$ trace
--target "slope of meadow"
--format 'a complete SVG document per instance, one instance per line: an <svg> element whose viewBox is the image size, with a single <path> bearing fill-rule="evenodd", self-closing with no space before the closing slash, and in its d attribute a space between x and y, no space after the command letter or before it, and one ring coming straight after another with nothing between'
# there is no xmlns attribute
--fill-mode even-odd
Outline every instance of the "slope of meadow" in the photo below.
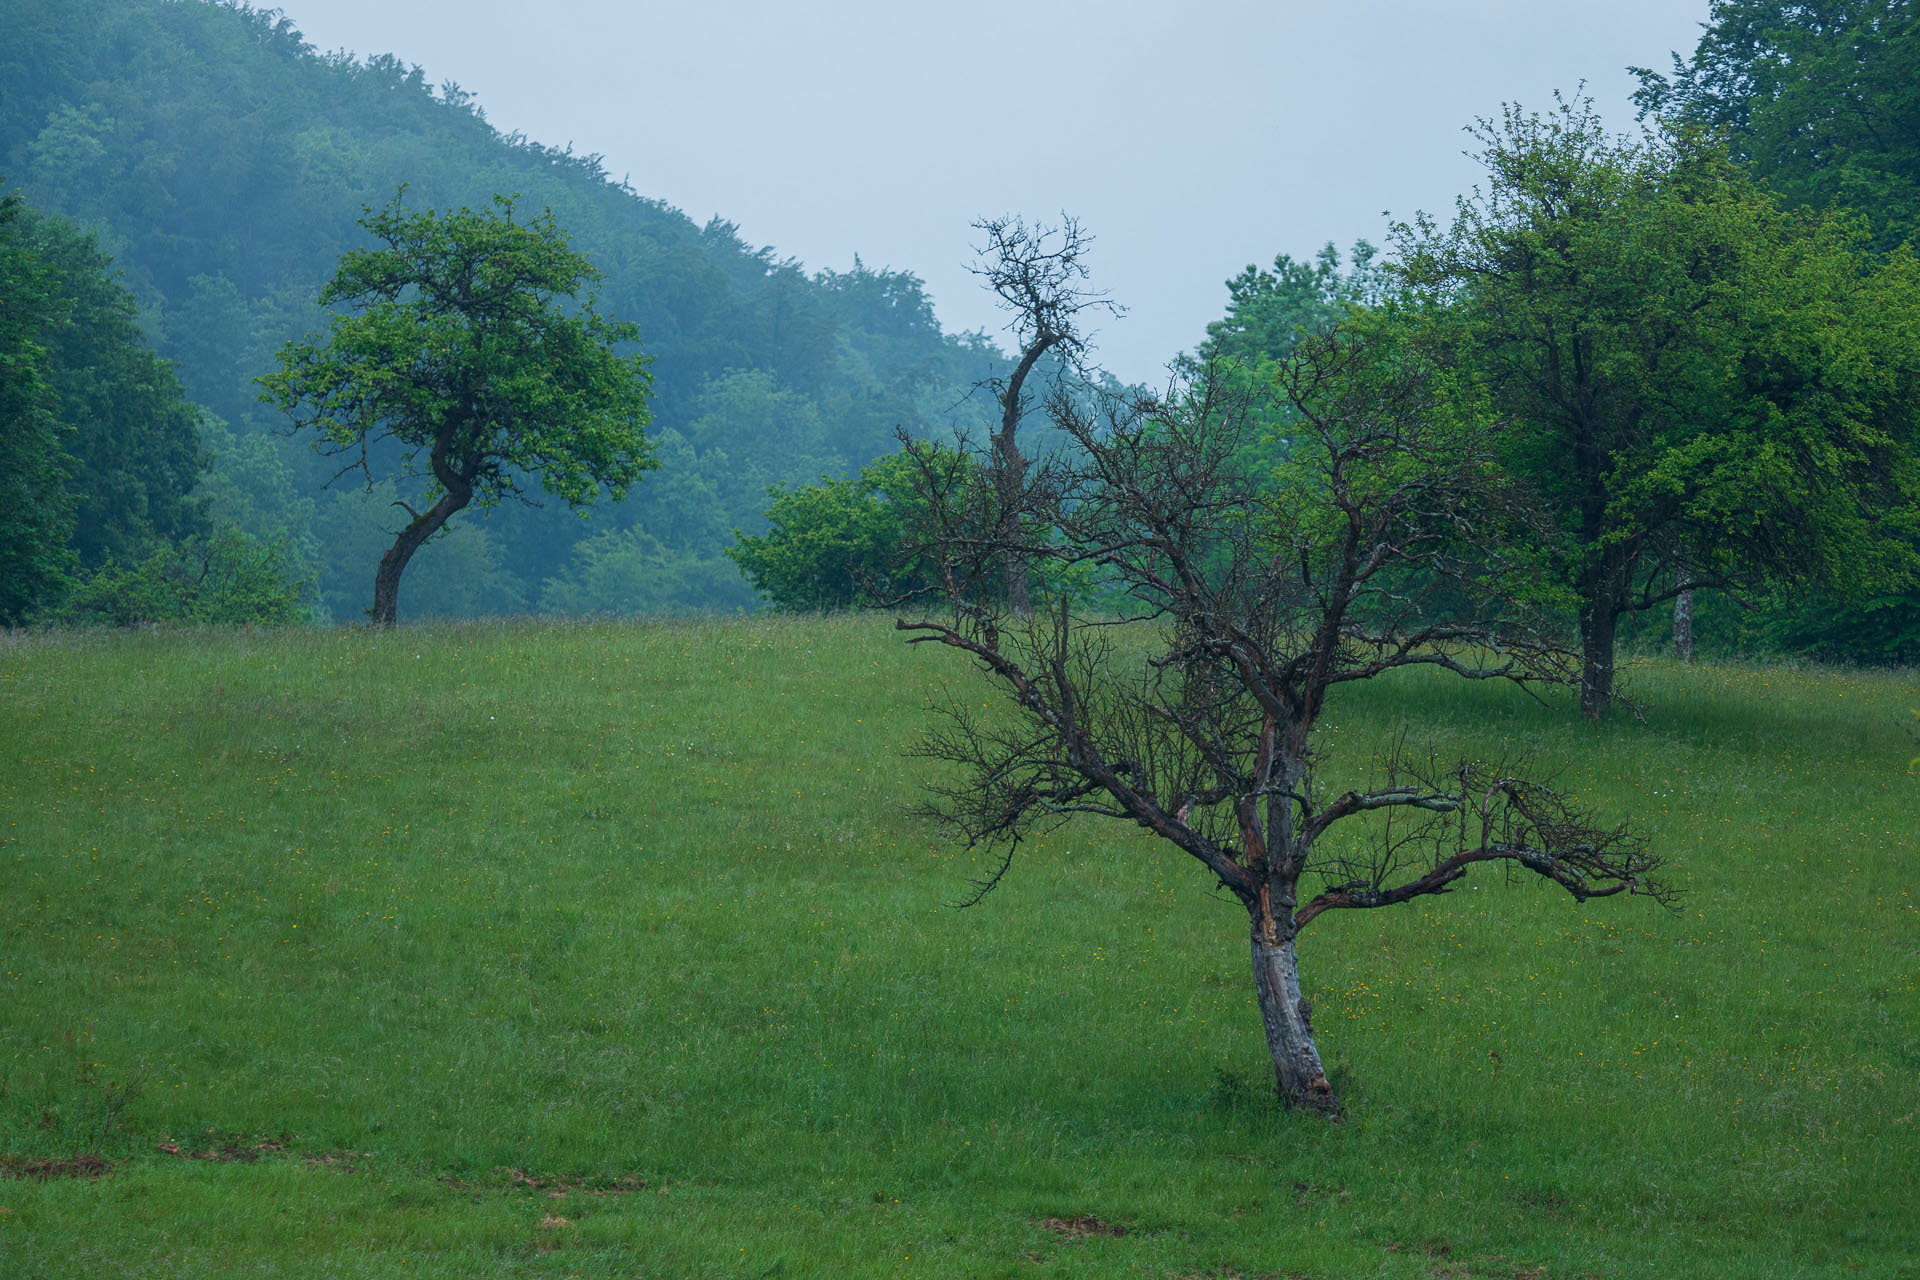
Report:
<svg viewBox="0 0 1920 1280"><path fill-rule="evenodd" d="M905 648L879 620L729 622L0 638L0 1226L0 1272L8 1276L1713 1276L1920 1276L1920 920L1914 880L1920 788L1904 771L1911 676L1650 665L1635 673L1649 719L1594 728L1508 692L1416 680L1355 692L1333 710L1329 778L1394 734L1481 754L1533 753L1610 813L1642 821L1689 894L1675 915L1640 900L1571 901L1493 876L1419 907L1323 916L1303 941L1303 970L1350 1121L1333 1127L1271 1105L1238 908L1209 893L1201 872L1118 826L1073 826L1026 853L1004 887L972 911L949 910L979 866L907 812L923 765L907 758L930 682L971 678L945 655Z"/></svg>

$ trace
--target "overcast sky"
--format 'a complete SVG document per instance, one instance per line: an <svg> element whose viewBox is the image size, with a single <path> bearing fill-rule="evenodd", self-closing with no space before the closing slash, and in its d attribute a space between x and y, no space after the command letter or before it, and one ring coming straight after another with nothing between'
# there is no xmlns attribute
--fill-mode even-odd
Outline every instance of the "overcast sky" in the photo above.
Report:
<svg viewBox="0 0 1920 1280"><path fill-rule="evenodd" d="M1134 0L978 0L965 4L830 0L814 5L737 0L666 4L576 0L283 0L287 13L320 50L394 54L474 93L496 128L602 155L611 174L703 221L714 213L739 224L743 238L821 270L864 262L919 274L948 329L999 328L1003 320L966 270L977 217L1010 213L1055 220L1064 209L1093 231L1095 281L1130 309L1125 319L1101 322L1100 358L1123 379L1150 379L1224 310L1224 280L1249 263L1386 234L1385 214L1445 213L1477 177L1462 127L1512 101L1542 108L1583 81L1616 128L1632 125L1630 64L1667 68L1670 51L1694 48L1707 0L1388 0L1144 3Z"/></svg>

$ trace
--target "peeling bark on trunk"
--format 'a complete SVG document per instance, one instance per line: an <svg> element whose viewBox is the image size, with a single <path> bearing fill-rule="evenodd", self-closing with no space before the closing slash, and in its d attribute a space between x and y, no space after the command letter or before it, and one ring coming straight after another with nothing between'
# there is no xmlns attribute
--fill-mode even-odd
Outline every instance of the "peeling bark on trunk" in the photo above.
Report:
<svg viewBox="0 0 1920 1280"><path fill-rule="evenodd" d="M1673 622L1673 645L1675 657L1683 663L1691 663L1694 657L1693 616L1694 601L1691 575L1682 575L1681 581L1682 589L1675 598Z"/></svg>
<svg viewBox="0 0 1920 1280"><path fill-rule="evenodd" d="M1304 1107L1336 1120L1340 1115L1339 1105L1321 1065L1309 1017L1310 1007L1301 995L1295 951L1292 939L1277 943L1269 940L1261 912L1255 911L1251 940L1252 960L1260 1011L1275 1071L1277 1092L1288 1106Z"/></svg>

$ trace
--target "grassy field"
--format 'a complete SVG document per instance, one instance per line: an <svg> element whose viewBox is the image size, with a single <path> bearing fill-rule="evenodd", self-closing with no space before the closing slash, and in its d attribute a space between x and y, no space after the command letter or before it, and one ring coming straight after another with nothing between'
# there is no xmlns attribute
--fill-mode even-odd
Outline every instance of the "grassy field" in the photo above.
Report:
<svg viewBox="0 0 1920 1280"><path fill-rule="evenodd" d="M1505 691L1416 679L1351 692L1330 714L1329 778L1400 730L1449 752L1534 752L1606 812L1642 822L1688 895L1675 915L1640 900L1587 903L1483 875L1472 888L1393 911L1327 914L1302 941L1302 972L1349 1120L1335 1127L1273 1106L1238 905L1209 892L1201 870L1119 826L1072 826L1025 855L1006 885L974 910L948 909L980 867L907 813L923 766L906 758L933 682L971 678L947 655L905 648L879 620L711 623L0 638L0 1276L385 1276L1920 1277L1920 785L1906 775L1911 676L1646 664L1632 674L1650 714L1597 729Z"/></svg>

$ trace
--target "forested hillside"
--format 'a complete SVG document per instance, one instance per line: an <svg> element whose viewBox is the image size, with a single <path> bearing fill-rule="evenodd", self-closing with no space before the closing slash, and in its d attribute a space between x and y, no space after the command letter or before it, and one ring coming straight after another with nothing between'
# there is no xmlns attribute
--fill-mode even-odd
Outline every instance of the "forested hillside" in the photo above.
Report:
<svg viewBox="0 0 1920 1280"><path fill-rule="evenodd" d="M31 205L91 231L137 300L139 324L210 419L202 427L213 470L200 484L217 517L265 539L285 539L316 578L323 617L359 618L403 488L340 479L260 401L254 379L271 368L280 345L320 327L316 297L342 251L366 242L355 220L405 186L412 207L484 206L495 193L517 194L527 210L549 209L605 277L597 303L604 314L637 323L653 377L653 428L660 464L623 504L598 503L585 521L562 508L506 506L469 517L423 553L402 597L403 615L559 611L651 611L748 605L754 596L721 552L737 528L763 528L768 484L843 474L891 450L894 427L937 432L985 411L967 392L999 355L986 337L944 335L915 276L862 266L811 274L716 219L703 226L644 194L645 174L611 176L598 160L497 130L467 93L391 56L320 55L281 13L193 0L23 0L9 5L0 57L0 170Z"/></svg>

